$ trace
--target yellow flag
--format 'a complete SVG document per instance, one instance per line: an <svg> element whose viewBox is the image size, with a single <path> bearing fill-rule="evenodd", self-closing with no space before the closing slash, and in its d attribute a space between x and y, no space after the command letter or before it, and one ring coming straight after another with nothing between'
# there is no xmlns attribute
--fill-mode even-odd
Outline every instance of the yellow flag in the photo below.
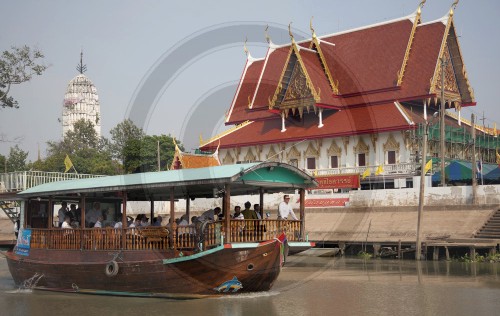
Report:
<svg viewBox="0 0 500 316"><path fill-rule="evenodd" d="M430 159L426 164L424 168L424 174L425 174L431 169L432 165L432 159Z"/></svg>
<svg viewBox="0 0 500 316"><path fill-rule="evenodd" d="M362 179L365 179L368 175L369 177L371 173L370 168L366 168L362 175Z"/></svg>
<svg viewBox="0 0 500 316"><path fill-rule="evenodd" d="M65 168L65 173L69 171L73 165L73 164L70 159L68 155L67 154L64 160Z"/></svg>
<svg viewBox="0 0 500 316"><path fill-rule="evenodd" d="M383 173L384 172L383 165L379 165L377 169L376 170L375 175L378 175Z"/></svg>

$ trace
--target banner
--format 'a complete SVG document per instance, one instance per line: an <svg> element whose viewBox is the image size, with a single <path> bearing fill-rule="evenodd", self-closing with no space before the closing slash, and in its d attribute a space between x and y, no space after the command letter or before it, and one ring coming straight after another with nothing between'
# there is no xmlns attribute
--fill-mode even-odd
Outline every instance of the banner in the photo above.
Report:
<svg viewBox="0 0 500 316"><path fill-rule="evenodd" d="M317 182L318 182L319 186L312 189L327 189L350 188L360 188L360 183L359 174L344 174L340 175L334 175L314 177Z"/></svg>
<svg viewBox="0 0 500 316"><path fill-rule="evenodd" d="M19 231L17 243L14 249L14 252L19 255L25 256L29 256L30 247L31 233L31 229L20 229Z"/></svg>

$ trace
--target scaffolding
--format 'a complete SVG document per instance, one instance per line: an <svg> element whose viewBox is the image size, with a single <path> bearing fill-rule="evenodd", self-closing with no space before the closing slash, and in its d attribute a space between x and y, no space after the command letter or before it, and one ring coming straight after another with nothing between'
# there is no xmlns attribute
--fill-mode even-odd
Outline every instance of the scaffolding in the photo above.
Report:
<svg viewBox="0 0 500 316"><path fill-rule="evenodd" d="M456 159L472 161L473 145L472 136L470 131L471 127L464 124L460 127L456 127L445 125L445 155L447 159ZM478 156L475 158L487 163L496 163L496 150L500 145L500 139L495 135L491 135L480 129L477 129L475 144L476 152ZM440 135L440 124L438 123L429 127L428 143L429 149L429 156L434 157L439 157ZM418 124L415 135L418 141L419 148L422 148L422 141L425 128L425 124Z"/></svg>

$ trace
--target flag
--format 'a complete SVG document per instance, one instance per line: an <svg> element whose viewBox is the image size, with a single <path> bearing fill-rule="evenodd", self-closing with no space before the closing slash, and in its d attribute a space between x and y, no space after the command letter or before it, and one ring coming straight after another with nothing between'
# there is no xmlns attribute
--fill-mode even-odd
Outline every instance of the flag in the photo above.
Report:
<svg viewBox="0 0 500 316"><path fill-rule="evenodd" d="M424 174L426 174L432 167L432 159L430 159L426 164L424 168Z"/></svg>
<svg viewBox="0 0 500 316"><path fill-rule="evenodd" d="M376 170L375 175L378 175L383 173L384 172L383 165L379 165L377 169Z"/></svg>
<svg viewBox="0 0 500 316"><path fill-rule="evenodd" d="M369 177L371 173L370 168L366 168L362 175L362 179L365 179L368 175Z"/></svg>
<svg viewBox="0 0 500 316"><path fill-rule="evenodd" d="M69 171L73 166L73 164L70 159L68 155L67 154L64 160L65 169L65 173Z"/></svg>
<svg viewBox="0 0 500 316"><path fill-rule="evenodd" d="M497 133L496 122L494 124L494 137L497 137Z"/></svg>

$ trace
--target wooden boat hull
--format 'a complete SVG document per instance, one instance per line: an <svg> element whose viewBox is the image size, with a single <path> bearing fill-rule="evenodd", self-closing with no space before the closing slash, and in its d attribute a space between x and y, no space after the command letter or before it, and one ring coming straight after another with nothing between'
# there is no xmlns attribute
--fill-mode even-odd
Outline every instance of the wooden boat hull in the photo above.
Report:
<svg viewBox="0 0 500 316"><path fill-rule="evenodd" d="M99 294L170 297L197 297L207 295L219 295L270 290L280 272L283 259L283 244L277 239L257 244L227 244L204 252L180 254L179 252L154 250L112 251L51 250L43 249L31 249L28 256L20 256L11 251L7 255L8 266L16 285L40 289L57 291ZM116 264L117 271L113 269L112 264Z"/></svg>

